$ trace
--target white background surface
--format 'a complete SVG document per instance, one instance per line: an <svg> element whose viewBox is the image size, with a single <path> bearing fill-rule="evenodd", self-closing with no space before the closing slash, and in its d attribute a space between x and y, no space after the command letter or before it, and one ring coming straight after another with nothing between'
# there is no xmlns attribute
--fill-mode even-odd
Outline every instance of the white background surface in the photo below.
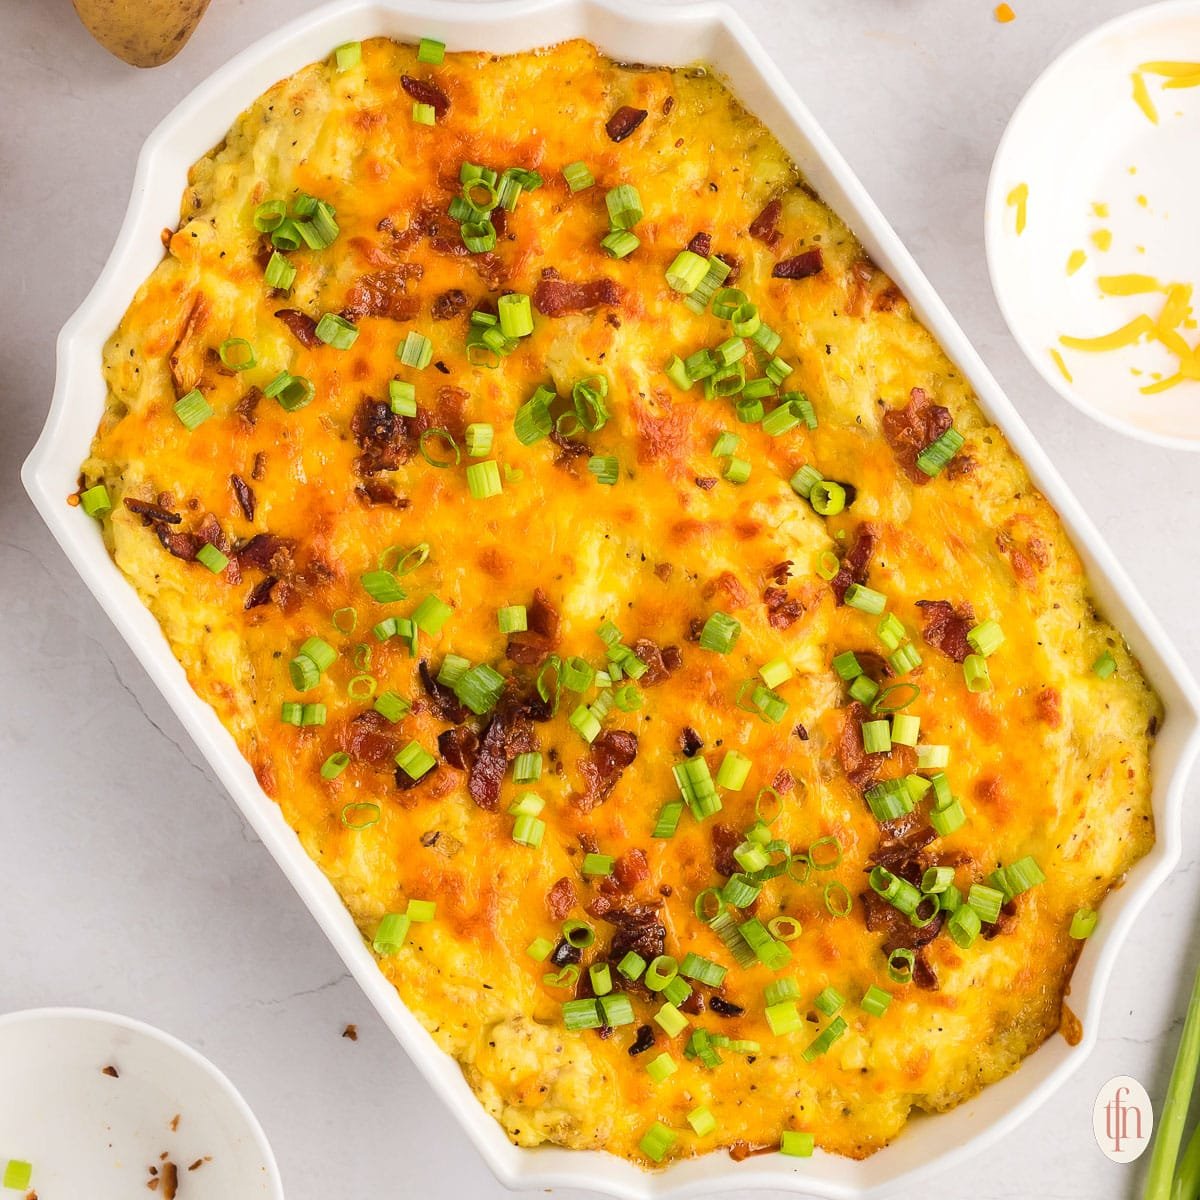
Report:
<svg viewBox="0 0 1200 1200"><path fill-rule="evenodd" d="M192 41L171 65L140 73L107 56L79 27L66 0L0 0L0 763L0 1011L52 1003L103 1006L157 1023L198 1047L233 1076L267 1129L290 1197L498 1198L505 1195L371 1011L314 924L45 533L19 487L17 469L43 421L52 386L54 336L97 277L124 211L138 148L161 115L232 52L313 4L310 0L216 0ZM1013 0L1019 18L1003 27L991 19L992 0L741 0L737 4L862 178L1112 544L1194 669L1200 667L1197 607L1200 458L1131 443L1090 422L1052 394L1018 353L994 305L984 266L980 210L992 151L1016 100L1051 57L1098 21L1137 6L1125 0ZM1110 1165L1091 1138L1091 1104L1102 1083L1118 1073L1135 1076L1157 1101L1165 1087L1193 963L1200 957L1200 859L1193 816L1181 868L1140 920L1115 972L1097 1052L1054 1101L1001 1147L933 1186L950 1200L1104 1200L1136 1196L1144 1165ZM348 1021L359 1026L356 1044L339 1036ZM1179 277L1200 276L1200 264L1180 264Z"/></svg>

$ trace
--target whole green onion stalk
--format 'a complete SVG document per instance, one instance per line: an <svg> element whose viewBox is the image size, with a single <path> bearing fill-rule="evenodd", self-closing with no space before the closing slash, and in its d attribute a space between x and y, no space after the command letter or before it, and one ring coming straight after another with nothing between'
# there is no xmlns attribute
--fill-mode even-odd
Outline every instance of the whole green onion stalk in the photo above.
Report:
<svg viewBox="0 0 1200 1200"><path fill-rule="evenodd" d="M1200 1172L1200 1147L1194 1134L1177 1179L1176 1166L1200 1059L1200 968L1194 980L1179 1046L1158 1125L1143 1200L1195 1200Z"/></svg>

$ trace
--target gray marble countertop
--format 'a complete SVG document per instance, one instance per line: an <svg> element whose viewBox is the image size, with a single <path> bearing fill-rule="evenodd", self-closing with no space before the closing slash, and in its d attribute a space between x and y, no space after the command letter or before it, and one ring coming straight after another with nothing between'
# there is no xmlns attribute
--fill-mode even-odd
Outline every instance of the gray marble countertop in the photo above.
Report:
<svg viewBox="0 0 1200 1200"><path fill-rule="evenodd" d="M0 749L5 769L0 815L0 1012L54 1003L111 1008L156 1023L194 1044L230 1073L262 1120L277 1153L290 1198L505 1195L395 1043L130 654L51 541L20 488L17 469L43 422L52 387L55 334L97 277L125 209L138 148L163 113L237 49L310 6L314 0L218 0L175 63L140 73L105 55L86 35L64 0L0 0L0 413L0 647ZM1019 19L1002 27L991 18L992 0L738 0L737 6L814 110L943 296L1191 663L1200 664L1195 525L1200 523L1200 459L1127 441L1091 422L1052 394L1018 352L994 304L983 259L981 209L992 150L1018 98L1052 57L1098 21L1137 6L1129 0L1013 0ZM1137 1195L1143 1167L1109 1164L1091 1137L1092 1102L1102 1082L1117 1074L1133 1074L1158 1098L1164 1090L1192 965L1200 955L1197 808L1189 808L1184 862L1139 920L1108 992L1098 1050L1055 1099L1001 1146L933 1185L956 1200L1089 1200ZM340 1036L350 1021L359 1027L357 1043Z"/></svg>

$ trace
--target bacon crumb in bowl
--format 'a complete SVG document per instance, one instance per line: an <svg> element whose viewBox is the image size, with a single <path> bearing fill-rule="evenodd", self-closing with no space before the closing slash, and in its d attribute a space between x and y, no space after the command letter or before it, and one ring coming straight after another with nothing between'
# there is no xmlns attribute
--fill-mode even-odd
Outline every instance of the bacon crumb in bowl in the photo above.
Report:
<svg viewBox="0 0 1200 1200"><path fill-rule="evenodd" d="M0 1145L20 1145L36 1167L36 1187L43 1197L85 1197L89 1200L128 1200L143 1186L160 1200L284 1200L275 1161L258 1122L225 1076L193 1050L163 1032L125 1017L79 1009L45 1009L0 1016ZM180 1183L184 1163L192 1164L186 1185ZM53 1123L40 1118L49 1110L56 1114Z"/></svg>

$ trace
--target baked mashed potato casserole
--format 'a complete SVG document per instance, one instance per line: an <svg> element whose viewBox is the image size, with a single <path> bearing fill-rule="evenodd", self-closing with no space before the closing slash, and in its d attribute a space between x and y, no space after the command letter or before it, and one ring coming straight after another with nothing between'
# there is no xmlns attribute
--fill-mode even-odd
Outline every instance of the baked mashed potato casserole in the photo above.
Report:
<svg viewBox="0 0 1200 1200"><path fill-rule="evenodd" d="M1011 1071L1060 1025L1072 967L1106 893L1153 843L1149 755L1161 710L1119 634L1094 611L1080 561L1051 507L904 298L803 180L777 141L708 70L618 65L583 41L503 57L377 40L346 45L267 90L191 173L178 226L105 349L108 405L73 502L98 521L116 562L154 614L198 694L213 706L309 853L339 892L387 976L515 1144L604 1149L647 1165L713 1150L867 1156L898 1135L913 1111L947 1110Z"/></svg>

